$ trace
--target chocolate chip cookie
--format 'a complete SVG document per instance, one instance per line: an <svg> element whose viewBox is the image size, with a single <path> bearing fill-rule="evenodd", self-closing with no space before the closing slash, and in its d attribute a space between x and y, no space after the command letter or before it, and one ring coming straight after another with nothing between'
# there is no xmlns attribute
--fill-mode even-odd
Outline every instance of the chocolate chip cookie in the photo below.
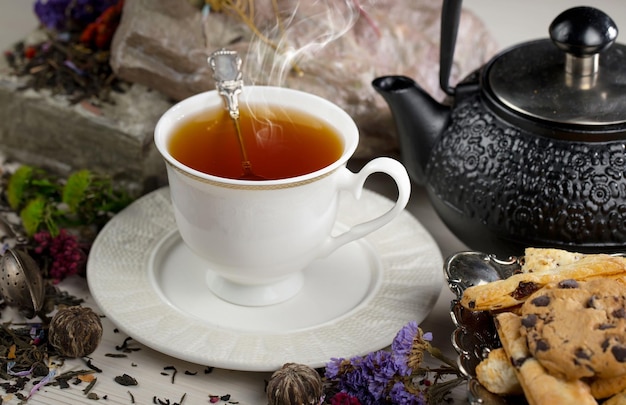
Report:
<svg viewBox="0 0 626 405"><path fill-rule="evenodd" d="M626 375L626 284L621 280L599 278L586 281L565 280L550 284L531 295L521 308L522 322L522 332L526 337L530 352L549 372L568 380L586 378L605 378Z"/></svg>

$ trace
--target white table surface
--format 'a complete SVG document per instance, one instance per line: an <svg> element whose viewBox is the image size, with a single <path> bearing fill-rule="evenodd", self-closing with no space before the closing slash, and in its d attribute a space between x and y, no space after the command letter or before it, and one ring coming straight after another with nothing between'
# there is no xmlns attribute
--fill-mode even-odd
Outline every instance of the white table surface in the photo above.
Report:
<svg viewBox="0 0 626 405"><path fill-rule="evenodd" d="M94 357L94 363L104 371L97 375L98 381L93 390L101 397L106 395L105 404L131 404L131 393L136 404L152 404L157 399L178 403L185 392L184 404L209 403L208 395L231 395L231 401L241 404L265 404L264 384L270 373L241 372L217 369L205 375L205 366L188 363L169 357L135 343L141 350L130 354L128 358L122 359L105 357L104 353L116 353L115 346L123 343L125 335L113 332L115 328L108 319L104 319L105 336ZM579 3L563 0L518 0L474 0L464 2L465 6L478 14L497 37L502 48L525 40L547 36L547 28L551 20L560 12ZM37 26L36 20L32 12L32 0L0 0L0 46L3 50ZM414 187L411 199L407 208L424 226L436 240L444 257L467 248L449 232L434 212L421 187ZM434 332L435 344L452 357L455 353L449 341L453 327L449 314L449 306L452 295L444 285L441 295L430 315L420 324L424 330ZM58 404L77 403L94 404L82 392L84 384L64 390L54 387L47 387L32 397L28 404ZM626 27L626 8L621 0L597 0L591 3L612 16L619 26ZM114 377L125 373L132 375L141 383L136 387L123 387L112 381ZM86 298L88 294L84 282L76 279L65 283L64 287ZM367 186L384 195L392 195L392 191L374 181ZM172 371L163 370L168 366L174 366L178 372L172 383ZM464 392L460 389L454 396L463 402ZM77 369L86 367L79 361L74 364ZM14 397L10 403L19 403Z"/></svg>

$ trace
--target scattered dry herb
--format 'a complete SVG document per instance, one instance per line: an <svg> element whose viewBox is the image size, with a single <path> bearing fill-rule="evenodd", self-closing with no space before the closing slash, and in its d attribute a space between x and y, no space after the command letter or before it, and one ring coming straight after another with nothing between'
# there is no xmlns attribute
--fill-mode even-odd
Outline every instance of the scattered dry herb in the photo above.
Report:
<svg viewBox="0 0 626 405"><path fill-rule="evenodd" d="M89 370L82 370L68 371L61 374L56 378L57 380L62 379L68 380L72 378L77 378L81 376L89 375L93 374L93 369ZM81 381L80 379L77 381ZM100 371L97 372L101 372L101 369Z"/></svg>
<svg viewBox="0 0 626 405"><path fill-rule="evenodd" d="M175 380L175 377L177 373L177 369L173 366L167 366L163 368L165 369L163 370L169 371L173 371L171 379L171 383L174 384Z"/></svg>
<svg viewBox="0 0 626 405"><path fill-rule="evenodd" d="M86 364L90 369L95 371L99 373L103 372L102 371L101 369L92 364L92 359L90 358L83 358L84 361L85 359Z"/></svg>
<svg viewBox="0 0 626 405"><path fill-rule="evenodd" d="M67 306L67 307L80 305L84 303L84 299L76 297L70 294L66 291L62 291L57 288L53 287L55 289L54 293L50 294L53 304L58 307L62 307Z"/></svg>
<svg viewBox="0 0 626 405"><path fill-rule="evenodd" d="M187 394L185 393L184 393L181 398L178 402L171 403L169 399L163 399L163 400L155 396L153 398L153 404L162 405L182 405L185 399Z"/></svg>
<svg viewBox="0 0 626 405"><path fill-rule="evenodd" d="M93 97L99 100L111 102L110 91L123 92L125 83L114 74L108 62L109 56L109 51L92 52L79 44L64 43L51 36L48 40L34 46L35 54L33 58L20 57L20 48L24 45L20 44L14 48L13 70L17 76L27 76L28 78L22 89L32 88L36 90L48 89L54 94L67 95L71 103L76 103Z"/></svg>
<svg viewBox="0 0 626 405"><path fill-rule="evenodd" d="M126 392L129 394L131 402L131 404L135 404L135 399L133 394L129 391Z"/></svg>
<svg viewBox="0 0 626 405"><path fill-rule="evenodd" d="M115 376L114 381L121 385L126 386L133 386L138 385L138 383L136 379L127 374L123 374L122 376Z"/></svg>
<svg viewBox="0 0 626 405"><path fill-rule="evenodd" d="M128 342L132 340L132 338L130 337L126 337L121 345L116 345L115 348L116 350L121 351L126 349L128 345Z"/></svg>
<svg viewBox="0 0 626 405"><path fill-rule="evenodd" d="M124 353L128 353L141 350L140 348L136 347L130 347L128 343L132 341L133 341L132 337L126 337L121 345L117 345L116 344L115 349Z"/></svg>
<svg viewBox="0 0 626 405"><path fill-rule="evenodd" d="M105 357L116 358L126 358L129 357L125 354L107 353L106 352Z"/></svg>
<svg viewBox="0 0 626 405"><path fill-rule="evenodd" d="M88 395L95 385L97 381L97 378L94 378L87 386L83 391L84 394L87 395Z"/></svg>
<svg viewBox="0 0 626 405"><path fill-rule="evenodd" d="M177 403L171 404L169 399L165 399L163 400L154 396L153 399L153 403L159 405L177 405Z"/></svg>
<svg viewBox="0 0 626 405"><path fill-rule="evenodd" d="M39 345L32 344L33 336L39 335L38 331L44 328L39 324L25 324L28 326L18 327L12 327L13 325L9 323L4 323L0 325L0 347L4 353L0 353L0 378L9 381L17 382L15 388L20 387L19 390L29 381L29 377L39 377L47 375L49 371L44 361L51 355L55 354L54 350L48 347L43 341L39 341ZM6 389L14 390L14 388L3 386Z"/></svg>

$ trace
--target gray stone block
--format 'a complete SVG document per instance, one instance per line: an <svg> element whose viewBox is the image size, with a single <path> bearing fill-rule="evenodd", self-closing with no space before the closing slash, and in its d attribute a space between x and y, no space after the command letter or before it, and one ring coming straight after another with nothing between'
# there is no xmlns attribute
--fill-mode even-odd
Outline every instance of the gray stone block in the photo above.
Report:
<svg viewBox="0 0 626 405"><path fill-rule="evenodd" d="M111 175L115 182L134 194L141 194L167 183L164 164L153 143L153 131L158 119L172 104L171 100L159 92L137 84L130 85L126 92L112 94L112 103L98 102L97 106L88 101L72 105L65 96L51 94L48 90L22 89L26 79L13 76L6 65L0 65L0 152L7 158L31 165L45 168L62 175L84 168Z"/></svg>

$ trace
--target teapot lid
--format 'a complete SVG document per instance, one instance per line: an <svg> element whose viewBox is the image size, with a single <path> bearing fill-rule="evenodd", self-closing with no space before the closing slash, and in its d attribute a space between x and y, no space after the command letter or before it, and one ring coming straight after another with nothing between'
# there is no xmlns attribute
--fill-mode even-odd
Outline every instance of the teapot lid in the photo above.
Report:
<svg viewBox="0 0 626 405"><path fill-rule="evenodd" d="M600 10L590 7L575 7L560 14L551 24L549 30L551 39L540 40L522 44L502 53L491 62L485 71L486 87L496 99L509 108L530 117L555 123L591 126L613 125L626 122L626 46L615 43L618 31L612 19Z"/></svg>

